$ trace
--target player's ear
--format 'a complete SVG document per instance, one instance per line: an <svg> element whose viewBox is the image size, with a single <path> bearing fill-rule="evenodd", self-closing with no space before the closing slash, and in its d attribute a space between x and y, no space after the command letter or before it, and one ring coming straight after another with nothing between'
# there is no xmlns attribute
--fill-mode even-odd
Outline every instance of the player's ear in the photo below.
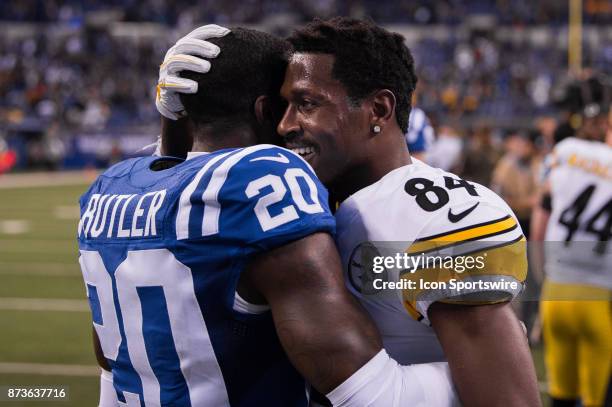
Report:
<svg viewBox="0 0 612 407"><path fill-rule="evenodd" d="M276 98L264 95L260 95L256 100L254 104L254 111L256 122L256 126L255 130L257 134L258 143L263 144L270 144L281 145L281 141L276 131L276 128L282 116L282 111L279 111L279 105Z"/></svg>
<svg viewBox="0 0 612 407"><path fill-rule="evenodd" d="M378 126L383 129L393 118L395 112L396 98L392 91L385 89L381 89L372 94L371 99L371 127Z"/></svg>
<svg viewBox="0 0 612 407"><path fill-rule="evenodd" d="M271 106L271 102L270 98L266 95L260 95L256 100L254 104L254 111L256 119L258 124L263 125L270 122L273 118Z"/></svg>

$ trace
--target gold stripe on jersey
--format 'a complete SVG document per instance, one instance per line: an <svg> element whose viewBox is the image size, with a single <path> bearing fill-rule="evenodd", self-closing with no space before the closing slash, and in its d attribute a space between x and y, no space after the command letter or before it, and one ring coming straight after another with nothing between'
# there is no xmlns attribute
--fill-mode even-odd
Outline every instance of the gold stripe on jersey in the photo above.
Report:
<svg viewBox="0 0 612 407"><path fill-rule="evenodd" d="M449 303L474 305L491 304L511 300L518 291L480 289L462 292L458 292L449 288L451 280L476 282L481 281L486 282L501 281L510 283L516 282L521 289L527 275L527 268L526 239L521 234L517 239L501 243L497 241L495 245L482 250L451 257L485 257L483 269L471 268L460 272L452 268L438 267L422 268L412 272L406 272L399 277L403 281L413 281L413 289L403 290L403 298L405 309L413 318L418 320L422 319L422 313L418 303L424 301L431 303L439 301ZM445 284L439 288L428 288L423 285L441 282Z"/></svg>
<svg viewBox="0 0 612 407"><path fill-rule="evenodd" d="M418 311L416 308L416 303L417 302L413 301L404 300L404 307L410 316L412 318L415 320L420 321L424 318L423 317Z"/></svg>
<svg viewBox="0 0 612 407"><path fill-rule="evenodd" d="M517 228L517 223L513 217L508 215L502 218L449 231L444 233L423 238L418 239L408 248L407 254L413 254L422 253L449 247L459 243L472 241L500 235L511 231Z"/></svg>

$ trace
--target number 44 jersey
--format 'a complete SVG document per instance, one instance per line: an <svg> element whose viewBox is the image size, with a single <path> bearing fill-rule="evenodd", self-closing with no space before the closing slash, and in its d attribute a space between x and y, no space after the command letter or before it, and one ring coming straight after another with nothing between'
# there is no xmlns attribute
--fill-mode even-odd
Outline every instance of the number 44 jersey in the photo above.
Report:
<svg viewBox="0 0 612 407"><path fill-rule="evenodd" d="M413 158L413 163L394 170L375 183L355 193L343 202L336 213L337 239L349 289L355 294L374 319L383 337L384 345L391 356L401 364L438 362L446 359L434 332L430 326L427 313L430 305L436 301L463 304L490 304L510 300L521 292L527 269L525 239L514 215L506 203L488 188L461 179L455 175L429 166Z"/></svg>
<svg viewBox="0 0 612 407"><path fill-rule="evenodd" d="M553 151L551 167L548 180L550 189L552 210L546 232L546 259L545 270L548 278L561 283L575 283L593 285L612 290L612 253L609 247L612 234L612 147L603 143L572 138L568 138L559 143Z"/></svg>
<svg viewBox="0 0 612 407"><path fill-rule="evenodd" d="M270 145L199 154L183 162L172 158L146 157L123 161L104 172L81 198L81 216L78 229L80 261L95 327L104 355L112 369L114 385L119 401L128 406L305 406L308 402L304 381L290 364L279 343L268 307L248 303L236 293L237 282L252 256L317 232L334 232L335 222L327 204L327 194L306 162L290 151Z"/></svg>

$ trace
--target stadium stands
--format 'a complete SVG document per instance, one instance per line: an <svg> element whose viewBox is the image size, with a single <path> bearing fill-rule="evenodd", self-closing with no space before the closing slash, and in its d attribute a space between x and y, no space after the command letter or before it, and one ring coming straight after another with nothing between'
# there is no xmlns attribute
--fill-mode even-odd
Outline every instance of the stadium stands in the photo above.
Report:
<svg viewBox="0 0 612 407"><path fill-rule="evenodd" d="M198 23L245 24L280 34L288 33L295 26L314 17L341 14L367 16L405 35L417 61L419 78L419 105L435 123L453 126L468 135L476 123L489 122L497 133L510 126L531 127L535 117L553 114L552 103L556 90L567 81L567 8L556 1L451 0L400 2L358 1L341 0L276 2L271 0L189 2L160 0L104 1L42 0L6 0L0 3L0 133L19 154L18 168L41 162L40 156L49 157L47 167L79 167L85 165L106 165L113 155L124 156L137 153L136 143L119 136L125 134L138 135L140 140L150 141L158 131L158 115L153 104L157 74L156 68L169 44ZM585 41L584 58L588 65L603 72L612 66L612 31L605 24L612 21L612 8L596 0L585 1Z"/></svg>

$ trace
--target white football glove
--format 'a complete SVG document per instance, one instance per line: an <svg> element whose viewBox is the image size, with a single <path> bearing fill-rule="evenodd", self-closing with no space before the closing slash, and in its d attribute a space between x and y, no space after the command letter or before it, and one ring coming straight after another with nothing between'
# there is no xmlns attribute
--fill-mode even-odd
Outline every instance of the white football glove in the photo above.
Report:
<svg viewBox="0 0 612 407"><path fill-rule="evenodd" d="M220 48L214 44L205 40L211 38L217 38L222 37L229 33L230 29L213 24L197 28L177 41L177 43L168 50L160 67L156 96L156 106L159 113L169 119L175 120L186 115L185 110L179 98L179 93L192 94L198 91L198 83L189 79L179 77L178 73L185 70L203 73L210 71L210 62L201 58L215 58L220 52Z"/></svg>

